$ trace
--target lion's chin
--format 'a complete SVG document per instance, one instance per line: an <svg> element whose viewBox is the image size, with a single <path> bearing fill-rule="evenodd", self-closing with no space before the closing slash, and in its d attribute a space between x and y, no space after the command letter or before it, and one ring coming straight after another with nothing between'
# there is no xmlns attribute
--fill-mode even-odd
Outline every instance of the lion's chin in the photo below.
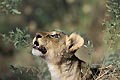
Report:
<svg viewBox="0 0 120 80"><path fill-rule="evenodd" d="M32 50L32 54L36 56L43 56L43 53L42 52L38 50L33 48Z"/></svg>

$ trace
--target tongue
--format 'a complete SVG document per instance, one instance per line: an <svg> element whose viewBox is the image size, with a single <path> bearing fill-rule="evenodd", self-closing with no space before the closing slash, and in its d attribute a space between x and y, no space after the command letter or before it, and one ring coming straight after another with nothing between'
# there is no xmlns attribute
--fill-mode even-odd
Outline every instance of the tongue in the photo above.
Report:
<svg viewBox="0 0 120 80"><path fill-rule="evenodd" d="M44 55L47 51L46 48L43 46L33 46L33 48L37 49L43 53Z"/></svg>
<svg viewBox="0 0 120 80"><path fill-rule="evenodd" d="M47 52L46 48L43 46L41 46L37 49L40 51L44 54Z"/></svg>

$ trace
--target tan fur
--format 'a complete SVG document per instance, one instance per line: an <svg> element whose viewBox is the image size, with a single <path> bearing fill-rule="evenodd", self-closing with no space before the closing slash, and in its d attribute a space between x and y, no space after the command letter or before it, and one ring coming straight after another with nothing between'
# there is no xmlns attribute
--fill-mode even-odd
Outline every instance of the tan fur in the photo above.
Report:
<svg viewBox="0 0 120 80"><path fill-rule="evenodd" d="M44 46L46 48L47 52L43 54L41 50L36 50L38 49L34 48L33 49L32 51L33 55L40 56L45 60L48 66L49 70L50 71L52 80L86 80L81 78L83 77L83 76L86 72L86 63L84 61L80 60L74 55L75 51L81 47L84 43L84 39L79 35L75 33L73 33L69 36L63 33L64 32L58 32L54 31L52 32L45 32L37 33L34 39L33 38L33 42L34 46L36 46L35 42L35 41L39 43L39 45L37 45L37 47ZM59 36L55 37L56 33ZM41 36L38 36L39 35Z"/></svg>

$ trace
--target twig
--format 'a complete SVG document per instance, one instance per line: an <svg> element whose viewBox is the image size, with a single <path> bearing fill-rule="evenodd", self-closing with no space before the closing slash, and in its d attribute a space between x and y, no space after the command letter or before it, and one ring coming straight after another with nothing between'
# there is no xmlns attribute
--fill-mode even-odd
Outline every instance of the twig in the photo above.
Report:
<svg viewBox="0 0 120 80"><path fill-rule="evenodd" d="M87 76L89 69L89 67L86 72L82 78L83 79L85 79L86 75Z"/></svg>
<svg viewBox="0 0 120 80"><path fill-rule="evenodd" d="M98 68L101 70L108 69L108 68L112 68L112 65L108 65L107 67Z"/></svg>
<svg viewBox="0 0 120 80"><path fill-rule="evenodd" d="M101 75L96 78L95 80L97 80L104 76L105 75L109 72L109 70L107 71Z"/></svg>

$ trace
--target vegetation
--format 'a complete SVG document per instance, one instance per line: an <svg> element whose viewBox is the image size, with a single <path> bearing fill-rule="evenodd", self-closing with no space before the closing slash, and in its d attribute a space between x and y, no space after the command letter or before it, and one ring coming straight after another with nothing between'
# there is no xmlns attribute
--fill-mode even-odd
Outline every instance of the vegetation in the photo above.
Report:
<svg viewBox="0 0 120 80"><path fill-rule="evenodd" d="M108 32L105 34L108 34L107 40L107 44L110 45L108 46L114 50L116 50L120 48L120 41L119 43L120 37L120 4L119 0L108 0L107 3L107 7L108 11L107 9L108 12L107 17L111 18L110 19L105 21L106 30L104 31Z"/></svg>
<svg viewBox="0 0 120 80"><path fill-rule="evenodd" d="M3 0L1 1L0 2L1 2L0 5L1 13L4 14L21 14L20 10L19 12L18 9L19 5L20 5L22 0Z"/></svg>
<svg viewBox="0 0 120 80"><path fill-rule="evenodd" d="M9 42L15 43L14 44L15 48L18 49L24 48L28 46L30 46L30 44L31 40L30 35L28 31L26 29L22 30L18 28L16 28L15 31L11 31L7 34L10 34L8 36L4 35L3 36L4 41Z"/></svg>

